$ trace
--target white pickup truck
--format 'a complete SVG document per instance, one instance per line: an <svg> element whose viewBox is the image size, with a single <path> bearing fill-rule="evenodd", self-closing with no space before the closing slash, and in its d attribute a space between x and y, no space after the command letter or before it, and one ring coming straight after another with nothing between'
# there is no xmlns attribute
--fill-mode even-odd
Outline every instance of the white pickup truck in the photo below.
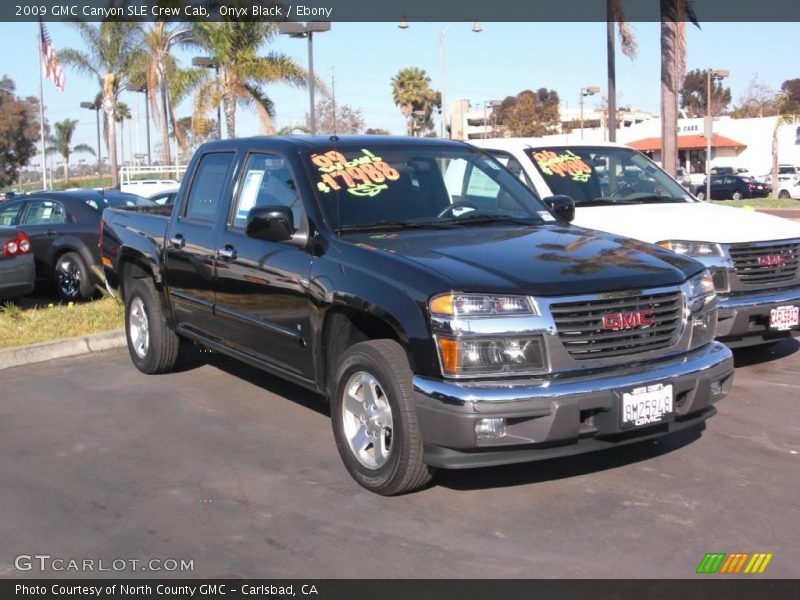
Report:
<svg viewBox="0 0 800 600"><path fill-rule="evenodd" d="M571 197L577 206L574 224L661 245L700 261L712 270L719 301L718 338L733 347L770 343L800 333L800 224L766 214L699 201L645 155L624 145L611 143L543 144L541 139L502 138L470 141L491 153L535 190L541 198L562 194Z"/></svg>

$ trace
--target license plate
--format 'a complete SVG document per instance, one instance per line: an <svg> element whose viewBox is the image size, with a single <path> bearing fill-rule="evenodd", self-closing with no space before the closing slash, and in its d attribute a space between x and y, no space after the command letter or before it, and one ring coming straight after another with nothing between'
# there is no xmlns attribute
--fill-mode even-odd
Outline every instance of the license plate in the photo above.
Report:
<svg viewBox="0 0 800 600"><path fill-rule="evenodd" d="M782 306L771 309L770 314L770 328L775 330L782 331L789 330L800 325L800 307L796 306Z"/></svg>
<svg viewBox="0 0 800 600"><path fill-rule="evenodd" d="M659 422L673 413L673 385L655 384L636 388L622 395L622 426L640 426Z"/></svg>

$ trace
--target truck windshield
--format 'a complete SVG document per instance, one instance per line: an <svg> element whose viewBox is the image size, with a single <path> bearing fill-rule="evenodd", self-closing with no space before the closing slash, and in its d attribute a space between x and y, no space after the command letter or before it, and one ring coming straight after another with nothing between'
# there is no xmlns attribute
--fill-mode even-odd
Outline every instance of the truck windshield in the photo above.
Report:
<svg viewBox="0 0 800 600"><path fill-rule="evenodd" d="M616 147L562 146L546 148L527 149L526 154L543 178L553 194L570 195L578 206L667 202L693 202L694 200L681 185L641 153L632 149Z"/></svg>
<svg viewBox="0 0 800 600"><path fill-rule="evenodd" d="M338 231L354 231L363 229L488 226L499 224L539 225L556 221L545 205L526 187L494 159L478 149L451 147L387 145L371 146L365 144L313 152L306 157L309 171L321 206L329 223Z"/></svg>

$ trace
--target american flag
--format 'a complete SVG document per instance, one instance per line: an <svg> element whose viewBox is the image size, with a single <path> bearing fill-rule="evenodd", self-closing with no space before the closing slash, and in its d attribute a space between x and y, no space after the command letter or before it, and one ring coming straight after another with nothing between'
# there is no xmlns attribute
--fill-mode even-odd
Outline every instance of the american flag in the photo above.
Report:
<svg viewBox="0 0 800 600"><path fill-rule="evenodd" d="M65 83L65 75L58 61L55 48L54 47L45 24L40 21L40 50L43 69L45 76L53 82L59 91L63 91Z"/></svg>

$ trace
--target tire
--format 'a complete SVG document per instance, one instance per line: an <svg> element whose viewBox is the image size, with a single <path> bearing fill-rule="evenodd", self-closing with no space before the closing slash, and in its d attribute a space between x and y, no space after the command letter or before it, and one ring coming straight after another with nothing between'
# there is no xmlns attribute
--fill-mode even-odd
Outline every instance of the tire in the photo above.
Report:
<svg viewBox="0 0 800 600"><path fill-rule="evenodd" d="M742 199L743 197L742 193L738 191L735 191L732 196L732 199L737 201Z"/></svg>
<svg viewBox="0 0 800 600"><path fill-rule="evenodd" d="M704 191L697 191L695 195L698 200L704 201L706 195Z"/></svg>
<svg viewBox="0 0 800 600"><path fill-rule="evenodd" d="M90 299L94 293L94 286L91 280L90 272L81 256L75 252L66 252L59 257L54 266L53 281L57 295L63 300L69 302Z"/></svg>
<svg viewBox="0 0 800 600"><path fill-rule="evenodd" d="M412 374L406 354L397 342L385 339L356 343L348 349L338 366L335 380L336 388L331 398L331 417L334 436L339 453L348 471L355 481L368 490L386 496L402 494L423 488L432 479L433 470L423 463L423 444L412 389Z"/></svg>
<svg viewBox="0 0 800 600"><path fill-rule="evenodd" d="M125 326L128 349L134 365L144 374L160 374L172 371L177 361L180 347L180 339L169 327L163 313L155 286L151 279L131 279L126 289L125 308Z"/></svg>
<svg viewBox="0 0 800 600"><path fill-rule="evenodd" d="M791 197L790 193L786 190L781 190L778 195L778 198L783 199L790 199Z"/></svg>

